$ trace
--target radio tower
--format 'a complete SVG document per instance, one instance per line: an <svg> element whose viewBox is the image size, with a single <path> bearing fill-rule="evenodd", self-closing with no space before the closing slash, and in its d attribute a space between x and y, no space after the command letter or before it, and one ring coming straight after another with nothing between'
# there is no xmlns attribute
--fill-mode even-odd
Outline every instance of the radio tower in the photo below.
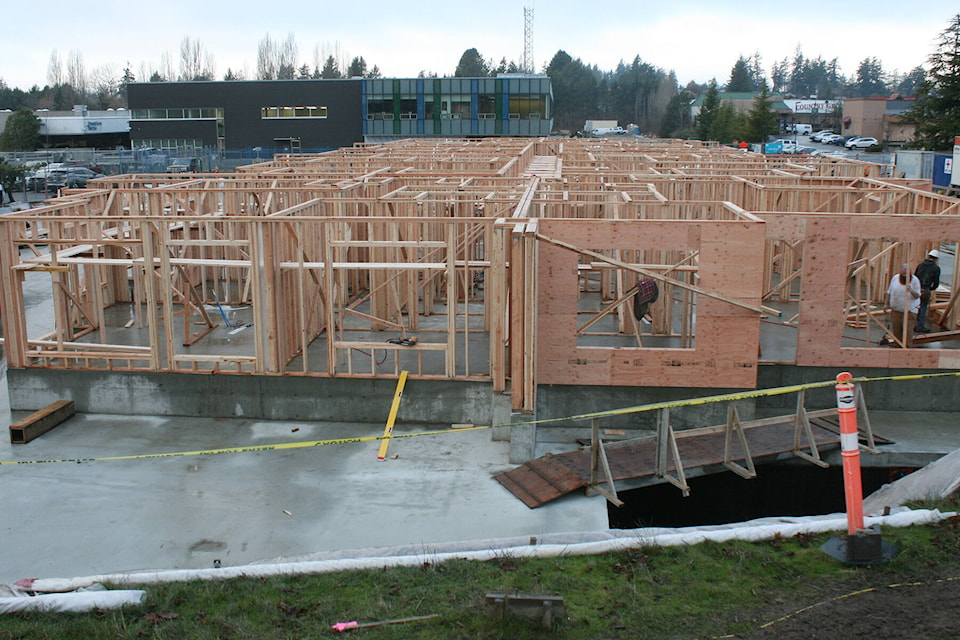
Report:
<svg viewBox="0 0 960 640"><path fill-rule="evenodd" d="M524 16L524 44L522 66L522 72L530 74L534 73L533 48L533 19L534 11L533 6L523 8Z"/></svg>

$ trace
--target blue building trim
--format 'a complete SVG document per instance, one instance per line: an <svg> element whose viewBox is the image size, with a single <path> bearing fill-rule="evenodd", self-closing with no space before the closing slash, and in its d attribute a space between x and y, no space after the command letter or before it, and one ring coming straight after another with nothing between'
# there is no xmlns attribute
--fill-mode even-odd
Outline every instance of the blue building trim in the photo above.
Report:
<svg viewBox="0 0 960 640"><path fill-rule="evenodd" d="M471 123L470 125L471 135L479 135L479 79L471 79Z"/></svg>

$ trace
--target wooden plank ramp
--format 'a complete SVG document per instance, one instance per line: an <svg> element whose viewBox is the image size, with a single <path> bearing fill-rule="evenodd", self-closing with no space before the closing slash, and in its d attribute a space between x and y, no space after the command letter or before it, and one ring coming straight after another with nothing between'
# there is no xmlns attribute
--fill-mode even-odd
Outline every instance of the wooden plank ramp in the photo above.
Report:
<svg viewBox="0 0 960 640"><path fill-rule="evenodd" d="M500 483L530 508L535 508L590 484L591 452L589 448L557 454L548 454L494 477ZM656 477L657 442L654 438L606 445L606 453L613 481L650 477ZM715 473L728 471L723 465L725 438L724 432L699 434L684 438L682 431L677 433L677 442L684 469L716 467ZM751 455L753 459L791 452L794 447L795 421L790 417L779 423L744 429ZM839 436L833 432L835 420L818 417L809 420L818 449L829 449L839 447ZM733 460L741 461L747 458L737 450Z"/></svg>

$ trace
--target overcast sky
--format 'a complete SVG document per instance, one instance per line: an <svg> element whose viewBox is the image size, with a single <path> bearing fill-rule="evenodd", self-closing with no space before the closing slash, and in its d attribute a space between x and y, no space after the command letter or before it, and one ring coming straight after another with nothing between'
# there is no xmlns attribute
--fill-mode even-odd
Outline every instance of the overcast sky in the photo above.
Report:
<svg viewBox="0 0 960 640"><path fill-rule="evenodd" d="M127 64L140 81L144 72L159 69L165 52L178 71L180 42L186 37L199 41L213 57L218 80L230 67L254 78L258 44L267 33L276 42L294 33L301 63L315 64L315 50L348 60L359 55L388 77L414 77L422 71L451 75L464 49L476 48L485 59L522 61L524 35L524 6L534 7L533 58L538 71L560 50L602 70L613 70L621 59L629 63L638 54L642 61L675 73L679 82L726 81L737 58L759 52L767 75L773 63L793 54L799 44L806 58L839 59L842 72L851 77L864 57L879 57L885 71L906 72L925 62L952 16L960 12L958 0L809 0L795 3L766 0L687 0L583 2L537 0L424 3L371 0L360 2L271 3L240 0L218 3L199 0L166 0L154 3L107 0L88 2L48 0L40 3L12 2L4 6L0 44L0 76L8 86L26 89L35 84L45 86L51 53L56 50L65 64L71 51L81 51L87 72L112 63L118 74Z"/></svg>

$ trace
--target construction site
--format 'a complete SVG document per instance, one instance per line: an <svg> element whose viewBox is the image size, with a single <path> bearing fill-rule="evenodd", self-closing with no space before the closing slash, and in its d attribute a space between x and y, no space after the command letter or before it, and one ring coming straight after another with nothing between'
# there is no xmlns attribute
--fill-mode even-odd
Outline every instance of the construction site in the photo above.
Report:
<svg viewBox="0 0 960 640"><path fill-rule="evenodd" d="M838 447L836 433L810 427L837 415L830 381L841 370L872 379L930 375L920 384L891 379L870 382L857 404L900 426L903 412L956 412L960 405L953 378L935 376L960 369L956 243L960 233L960 200L931 192L929 181L899 179L895 166L820 156L762 155L702 142L619 137L408 141L361 145L316 155L287 154L225 174L140 174L103 177L29 210L0 217L0 302L11 411L30 412L67 399L82 413L206 420L202 433L171 429L173 451L235 446L210 420L254 421L277 438L291 421L333 422L338 440L365 439L388 419L415 430L440 427L481 439L517 466L579 450L585 470L556 482L509 475L506 458L485 467L493 502L511 501L534 514L555 506L549 518L513 532L606 528L603 501L592 501L586 516L569 499L538 508L583 486L619 503L616 490L669 482L689 494L687 478L726 470L755 478L754 460L790 457L826 467L821 450ZM929 303L928 334L894 335L884 303L887 287L905 262L912 270L934 248L941 253L941 283ZM70 457L55 449L10 449L9 457ZM699 436L719 439L710 455L683 449ZM867 419L863 446L879 451ZM94 459L103 453L89 441L80 457ZM799 395L763 391L798 384ZM137 438L118 424L112 438ZM458 453L483 457L480 444ZM43 295L49 304L32 304L31 295Z"/></svg>

